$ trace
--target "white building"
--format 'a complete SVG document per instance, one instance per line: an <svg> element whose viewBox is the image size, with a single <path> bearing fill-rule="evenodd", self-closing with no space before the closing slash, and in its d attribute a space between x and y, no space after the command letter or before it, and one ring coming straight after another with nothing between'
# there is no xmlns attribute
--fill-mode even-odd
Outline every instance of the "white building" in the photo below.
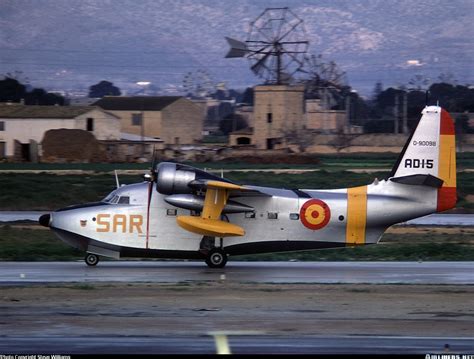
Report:
<svg viewBox="0 0 474 359"><path fill-rule="evenodd" d="M91 132L97 140L120 140L120 119L113 114L96 107L86 106L29 106L18 104L0 104L0 158L11 158L18 160L31 161L41 155L41 149L40 144L46 131L53 129L81 129Z"/></svg>

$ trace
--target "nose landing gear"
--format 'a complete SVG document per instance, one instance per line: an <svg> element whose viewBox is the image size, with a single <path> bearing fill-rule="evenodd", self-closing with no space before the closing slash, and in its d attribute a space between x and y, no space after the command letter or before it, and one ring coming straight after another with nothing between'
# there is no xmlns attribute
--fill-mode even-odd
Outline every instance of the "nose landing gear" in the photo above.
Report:
<svg viewBox="0 0 474 359"><path fill-rule="evenodd" d="M95 255L96 254L87 253L87 254L84 259L86 264L89 266L95 266L99 263L100 259L99 256Z"/></svg>

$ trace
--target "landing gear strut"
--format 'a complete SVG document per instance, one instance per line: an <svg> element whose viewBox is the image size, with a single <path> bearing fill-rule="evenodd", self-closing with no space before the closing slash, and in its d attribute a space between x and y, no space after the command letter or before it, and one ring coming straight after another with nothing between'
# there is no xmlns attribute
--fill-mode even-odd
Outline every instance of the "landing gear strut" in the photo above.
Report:
<svg viewBox="0 0 474 359"><path fill-rule="evenodd" d="M95 255L96 254L87 253L87 254L84 259L86 264L89 266L96 266L99 262L99 256Z"/></svg>
<svg viewBox="0 0 474 359"><path fill-rule="evenodd" d="M212 248L214 249L210 250L207 256L205 261L207 265L211 268L222 268L226 265L227 261L227 255L222 248Z"/></svg>

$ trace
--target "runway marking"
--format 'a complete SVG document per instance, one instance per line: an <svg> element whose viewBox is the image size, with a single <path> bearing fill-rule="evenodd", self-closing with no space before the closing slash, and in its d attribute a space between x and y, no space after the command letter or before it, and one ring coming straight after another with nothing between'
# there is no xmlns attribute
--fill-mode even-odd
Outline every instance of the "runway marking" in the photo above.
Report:
<svg viewBox="0 0 474 359"><path fill-rule="evenodd" d="M215 333L214 336L216 348L216 354L220 355L224 355L231 354L231 352L227 338L228 337L224 334Z"/></svg>
<svg viewBox="0 0 474 359"><path fill-rule="evenodd" d="M262 331L256 331L245 330L241 331L212 331L208 333L210 335L214 337L215 341L216 348L217 354L232 354L230 348L227 337L230 335L237 336L250 336L265 335L266 333Z"/></svg>

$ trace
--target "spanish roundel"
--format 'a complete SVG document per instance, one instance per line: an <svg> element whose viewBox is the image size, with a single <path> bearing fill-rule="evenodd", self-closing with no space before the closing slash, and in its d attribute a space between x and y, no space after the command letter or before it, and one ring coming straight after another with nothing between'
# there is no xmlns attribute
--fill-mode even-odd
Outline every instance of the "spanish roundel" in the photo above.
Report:
<svg viewBox="0 0 474 359"><path fill-rule="evenodd" d="M300 210L300 219L304 226L312 230L317 230L322 228L326 226L330 219L331 214L329 206L323 201L318 199L311 199L304 203Z"/></svg>

